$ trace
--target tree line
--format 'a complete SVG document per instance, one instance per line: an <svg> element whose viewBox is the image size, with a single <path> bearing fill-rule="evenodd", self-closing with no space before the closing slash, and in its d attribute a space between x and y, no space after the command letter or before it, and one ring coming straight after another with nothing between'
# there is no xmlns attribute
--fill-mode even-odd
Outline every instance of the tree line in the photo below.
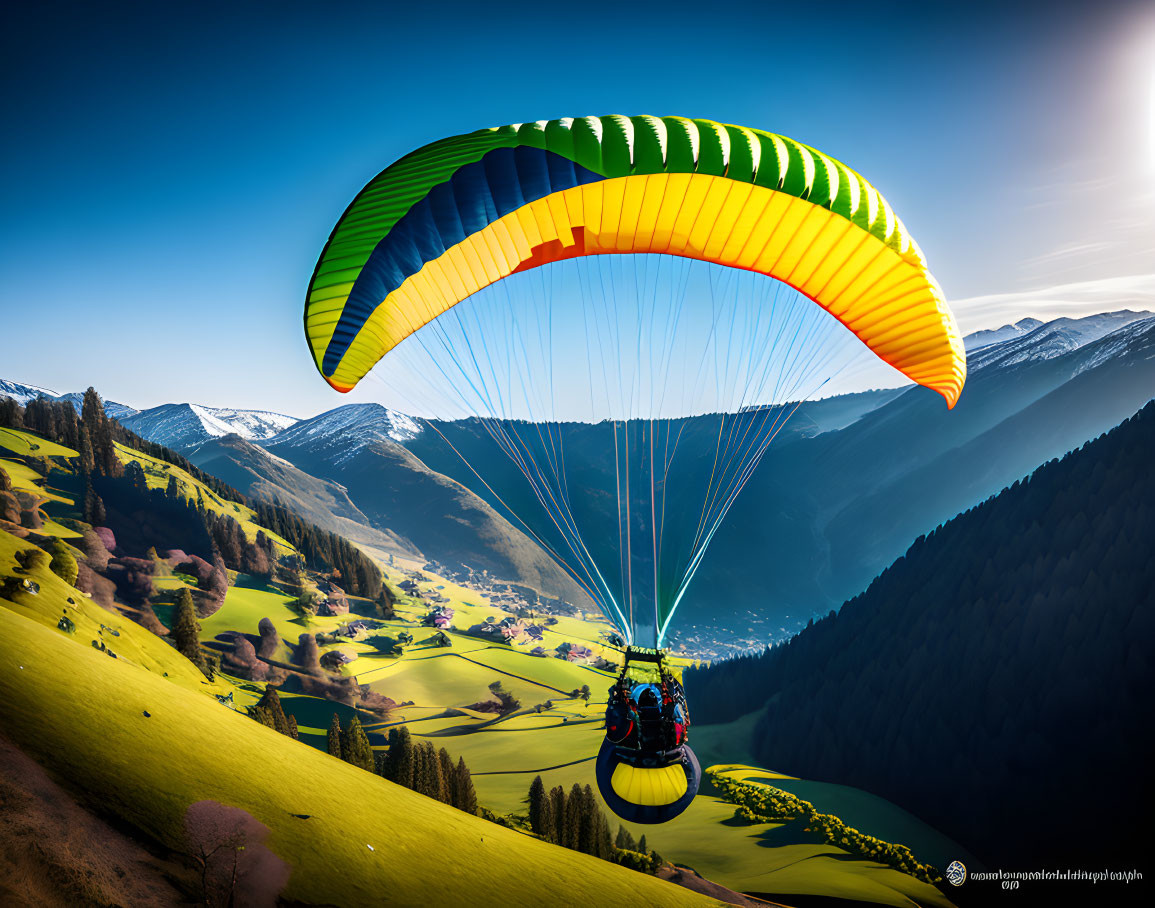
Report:
<svg viewBox="0 0 1155 908"><path fill-rule="evenodd" d="M344 538L314 526L280 505L250 501L245 495L164 446L145 440L106 415L100 395L91 387L84 393L80 415L70 402L40 397L21 407L13 398L0 398L0 427L25 429L78 451L77 467L85 485L81 508L84 520L94 526L104 525L109 513L103 497L127 488L147 499L150 493L142 467L131 460L126 469L116 452L116 443L184 470L221 500L253 508L257 525L281 537L300 552L310 570L331 572L340 586L352 595L374 599L382 592L381 574L370 558ZM205 506L199 496L191 505L201 514L209 538L222 555L228 568L267 577L276 566L275 547L267 537L249 543L239 523L227 514L218 514ZM183 497L176 476L170 476L167 489L151 501L172 503ZM124 478L128 470L128 486L106 481Z"/></svg>
<svg viewBox="0 0 1155 908"><path fill-rule="evenodd" d="M342 724L338 714L334 712L328 733L327 746L331 755L385 778L392 782L470 814L478 814L478 804L471 775L463 758L459 757L455 764L445 747L436 750L431 742L414 743L407 726L390 728L387 738L388 749L384 752L374 752L356 713L352 716L347 724Z"/></svg>
<svg viewBox="0 0 1155 908"><path fill-rule="evenodd" d="M353 595L375 600L382 591L381 571L362 551L342 537L317 527L303 520L292 511L279 505L257 502L253 505L256 515L256 523L278 535L300 552L309 568L315 570L329 570L342 588Z"/></svg>
<svg viewBox="0 0 1155 908"><path fill-rule="evenodd" d="M737 805L736 816L749 824L797 824L802 835L821 844L831 845L866 860L884 864L933 885L941 884L943 876L932 866L920 863L906 845L889 843L848 826L839 817L821 813L810 803L788 792L766 785L741 782L711 770L707 775L708 780L726 802Z"/></svg>
<svg viewBox="0 0 1155 908"><path fill-rule="evenodd" d="M1155 745L1149 721L1155 645L1155 475L1149 466L1155 445L1155 402L1122 424L919 539L863 593L779 647L686 673L686 685L698 716L717 723L761 707L752 741L760 763L789 773L862 787L894 801L955 838L990 863L1137 858L1142 855ZM1079 781L1110 780L1115 800L1085 796Z"/></svg>
<svg viewBox="0 0 1155 908"><path fill-rule="evenodd" d="M647 873L655 873L663 862L661 857L647 848L645 835L638 844L626 829L620 824L616 839L612 838L608 821L589 785L574 783L568 793L561 785L547 791L540 774L532 781L527 798L529 828L546 841Z"/></svg>

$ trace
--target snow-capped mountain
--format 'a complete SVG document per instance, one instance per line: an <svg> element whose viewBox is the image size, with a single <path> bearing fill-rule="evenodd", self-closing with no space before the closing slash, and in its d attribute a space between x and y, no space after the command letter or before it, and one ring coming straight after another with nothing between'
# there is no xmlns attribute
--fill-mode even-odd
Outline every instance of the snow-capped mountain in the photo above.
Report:
<svg viewBox="0 0 1155 908"><path fill-rule="evenodd" d="M994 344L1022 336L1045 324L1041 320L1033 318L1025 318L1015 323L1003 326L996 329L981 330L968 335L964 339L965 349L969 352L993 344Z"/></svg>
<svg viewBox="0 0 1155 908"><path fill-rule="evenodd" d="M1155 355L1155 317L1149 317L1132 322L1086 346L1086 356L1076 369L1072 377L1123 357L1150 359Z"/></svg>
<svg viewBox="0 0 1155 908"><path fill-rule="evenodd" d="M235 434L252 441L263 441L299 422L296 418L272 412L207 407L195 404L182 403L162 405L138 412L121 420L122 424L143 437L176 450L197 444L209 438Z"/></svg>
<svg viewBox="0 0 1155 908"><path fill-rule="evenodd" d="M0 379L0 396L14 398L22 407L30 401L42 396L53 398L57 398L57 392L37 386L8 380Z"/></svg>
<svg viewBox="0 0 1155 908"><path fill-rule="evenodd" d="M991 366L1006 368L1023 362L1053 359L1092 343L1127 326L1150 317L1151 312L1122 311L1098 314L1078 319L1060 318L1040 325L1031 330L968 352L968 370L972 373Z"/></svg>
<svg viewBox="0 0 1155 908"><path fill-rule="evenodd" d="M309 448L314 455L323 457L333 463L339 463L352 457L367 445L383 440L403 443L416 437L422 432L418 422L413 418L378 404L365 403L345 405L299 422L264 442L268 447L276 451Z"/></svg>
<svg viewBox="0 0 1155 908"><path fill-rule="evenodd" d="M0 397L12 397L22 406L41 396L52 399L71 403L77 411L81 412L84 394L80 392L71 392L64 394L59 394L55 391L37 386L13 381L0 379ZM135 408L113 401L105 400L103 403L106 415L119 420L138 412Z"/></svg>
<svg viewBox="0 0 1155 908"><path fill-rule="evenodd" d="M137 409L115 401L104 400L103 405L106 415L120 421L141 411ZM83 399L84 395L82 392L69 392L56 399L72 403L78 413L82 412Z"/></svg>

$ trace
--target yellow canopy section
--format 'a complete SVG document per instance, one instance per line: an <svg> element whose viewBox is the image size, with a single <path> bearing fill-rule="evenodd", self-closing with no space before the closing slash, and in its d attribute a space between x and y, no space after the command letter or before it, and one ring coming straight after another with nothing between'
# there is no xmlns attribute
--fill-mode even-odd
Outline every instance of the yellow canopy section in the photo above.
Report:
<svg viewBox="0 0 1155 908"><path fill-rule="evenodd" d="M966 378L965 354L957 324L915 244L891 244L826 207L778 189L704 173L650 173L603 179L554 192L521 206L466 236L408 277L374 308L327 379L337 390L349 391L383 355L416 331L477 291L518 271L580 255L658 253L688 257L761 273L790 285L831 313L881 358L915 382L938 391L953 408Z"/></svg>

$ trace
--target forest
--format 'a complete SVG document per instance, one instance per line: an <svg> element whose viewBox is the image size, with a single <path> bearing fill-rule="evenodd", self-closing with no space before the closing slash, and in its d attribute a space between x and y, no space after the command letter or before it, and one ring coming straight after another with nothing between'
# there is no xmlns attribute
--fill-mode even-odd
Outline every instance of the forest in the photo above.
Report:
<svg viewBox="0 0 1155 908"><path fill-rule="evenodd" d="M861 594L778 647L687 673L687 688L699 722L726 722L760 708L752 746L761 764L788 773L860 787L890 799L955 838L986 862L1117 861L1144 853L1153 751L1150 698L1155 620L1155 564L1150 555L1155 535L1155 484L1150 467L1155 444L1155 402L1119 426L920 538ZM1117 779L1138 780L1115 788Z"/></svg>

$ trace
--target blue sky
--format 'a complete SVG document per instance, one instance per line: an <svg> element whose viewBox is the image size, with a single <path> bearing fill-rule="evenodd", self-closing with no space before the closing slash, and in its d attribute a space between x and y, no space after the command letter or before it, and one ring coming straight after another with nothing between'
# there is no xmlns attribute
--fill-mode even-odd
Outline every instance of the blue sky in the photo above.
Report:
<svg viewBox="0 0 1155 908"><path fill-rule="evenodd" d="M924 9L826 3L813 12L800 4L408 5L283 3L30 5L10 16L3 49L5 126L0 266L5 344L0 376L66 391L94 384L107 396L140 407L174 400L278 410L301 416L380 393L377 386L340 396L321 381L310 363L299 322L304 290L322 243L349 199L370 177L403 153L444 135L529 119L622 112L698 116L767 128L813 145L859 169L881 189L917 238L967 331L1028 315L1135 305L1155 299L1155 15L1140 3L926 4Z"/></svg>

